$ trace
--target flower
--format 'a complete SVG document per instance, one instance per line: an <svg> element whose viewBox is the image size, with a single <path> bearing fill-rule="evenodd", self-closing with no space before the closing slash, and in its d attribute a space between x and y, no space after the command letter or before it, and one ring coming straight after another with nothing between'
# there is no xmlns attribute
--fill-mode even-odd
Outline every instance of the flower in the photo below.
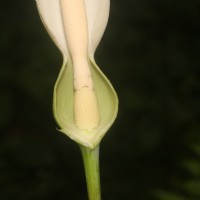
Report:
<svg viewBox="0 0 200 200"><path fill-rule="evenodd" d="M101 39L107 24L109 14L110 0L36 0L40 16L49 34L54 42L60 50L63 56L63 64L54 88L53 103L53 108L54 116L62 132L78 143L88 148L93 149L98 145L105 134L113 123L117 115L118 107L118 99L114 89L109 81L96 64L94 57L95 51Z"/></svg>

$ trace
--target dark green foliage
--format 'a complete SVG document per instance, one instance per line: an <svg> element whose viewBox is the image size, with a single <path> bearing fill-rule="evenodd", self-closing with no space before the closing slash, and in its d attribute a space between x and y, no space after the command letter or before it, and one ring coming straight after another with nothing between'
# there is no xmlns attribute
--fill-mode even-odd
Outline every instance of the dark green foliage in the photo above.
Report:
<svg viewBox="0 0 200 200"><path fill-rule="evenodd" d="M183 157L180 167L179 166L180 170L176 177L176 182L174 181L170 181L170 192L164 190L158 191L155 192L155 193L159 200L169 200L167 199L174 200L196 200L200 199L200 143L195 142L195 144L191 144L190 153L186 156Z"/></svg>
<svg viewBox="0 0 200 200"><path fill-rule="evenodd" d="M114 200L122 199L135 200L200 200L200 64L200 33L199 29L200 13L200 1L144 0L111 0L111 12L108 27L96 55L96 60L98 64L111 81L116 89L120 100L119 114L116 122L102 142L101 149L101 165L102 193L103 199ZM56 130L57 126L54 121L52 111L52 90L62 62L61 55L46 33L39 18L34 1L20 0L16 1L2 1L0 9L1 34L0 41L0 182L0 200L78 200L87 199L82 160L78 147L61 133Z"/></svg>

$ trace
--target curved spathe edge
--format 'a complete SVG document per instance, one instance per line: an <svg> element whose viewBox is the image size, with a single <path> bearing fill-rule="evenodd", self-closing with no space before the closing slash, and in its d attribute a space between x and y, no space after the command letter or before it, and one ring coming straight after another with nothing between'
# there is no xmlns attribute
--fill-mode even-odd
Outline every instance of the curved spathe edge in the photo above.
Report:
<svg viewBox="0 0 200 200"><path fill-rule="evenodd" d="M68 55L68 49L64 31L64 28L62 22L61 10L60 5L60 1L58 0L36 0L37 10L38 8L39 15L44 26L51 38L59 49L64 57L66 58Z"/></svg>
<svg viewBox="0 0 200 200"><path fill-rule="evenodd" d="M88 25L88 30L89 44L88 51L90 55L94 55L94 53L103 35L108 22L109 15L110 9L110 0L85 0L86 9Z"/></svg>
<svg viewBox="0 0 200 200"><path fill-rule="evenodd" d="M54 88L53 107L54 116L59 126L61 131L73 140L82 145L91 149L95 148L95 146L99 144L101 140L113 123L117 115L118 109L118 100L117 95L113 87L110 82L102 72L96 64L94 58L90 58L91 66L90 64L92 77L94 84L94 89L96 93L98 101L100 116L100 121L98 127L91 131L87 131L79 129L76 125L74 118L74 107L73 103L74 99L73 76L73 71L72 64L69 59L67 64L64 60L64 62Z"/></svg>

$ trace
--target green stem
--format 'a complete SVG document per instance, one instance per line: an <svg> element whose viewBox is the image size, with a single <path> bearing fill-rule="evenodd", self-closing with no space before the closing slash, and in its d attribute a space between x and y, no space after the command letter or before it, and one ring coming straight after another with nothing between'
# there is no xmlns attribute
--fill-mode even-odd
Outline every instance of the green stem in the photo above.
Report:
<svg viewBox="0 0 200 200"><path fill-rule="evenodd" d="M99 162L99 146L95 147L95 149L92 149L92 150L82 146L80 146L84 164L86 178L88 194L89 200L101 200L100 183Z"/></svg>

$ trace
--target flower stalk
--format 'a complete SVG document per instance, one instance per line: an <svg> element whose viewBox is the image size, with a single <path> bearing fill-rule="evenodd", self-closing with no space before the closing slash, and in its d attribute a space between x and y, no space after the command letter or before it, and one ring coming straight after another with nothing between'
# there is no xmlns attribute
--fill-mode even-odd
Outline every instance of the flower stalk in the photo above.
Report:
<svg viewBox="0 0 200 200"><path fill-rule="evenodd" d="M92 150L82 146L80 146L81 151L83 159L85 171L87 185L88 195L89 200L101 200L100 182L100 178L99 161L99 145L94 148Z"/></svg>

